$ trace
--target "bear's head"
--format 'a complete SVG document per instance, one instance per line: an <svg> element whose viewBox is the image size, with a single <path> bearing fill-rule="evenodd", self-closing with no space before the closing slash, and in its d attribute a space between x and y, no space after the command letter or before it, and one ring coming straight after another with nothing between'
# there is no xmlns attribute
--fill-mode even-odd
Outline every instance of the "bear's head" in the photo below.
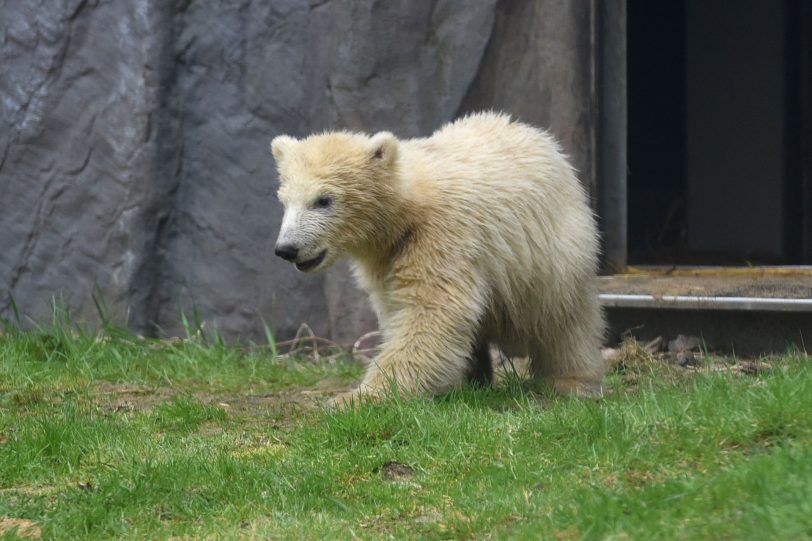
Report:
<svg viewBox="0 0 812 541"><path fill-rule="evenodd" d="M387 220L392 215L396 193L398 141L391 133L381 132L371 137L354 133L338 132L311 136L300 141L288 136L279 136L273 139L271 148L278 167L280 182L278 197L284 208L284 216L275 249L276 255L294 263L299 271L317 271L326 269L341 256L365 251L378 242L388 228Z"/></svg>

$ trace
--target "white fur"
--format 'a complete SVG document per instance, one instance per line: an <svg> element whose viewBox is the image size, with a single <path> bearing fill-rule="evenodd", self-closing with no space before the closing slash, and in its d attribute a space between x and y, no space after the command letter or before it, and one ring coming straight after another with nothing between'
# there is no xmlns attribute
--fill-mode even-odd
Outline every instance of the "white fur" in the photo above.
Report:
<svg viewBox="0 0 812 541"><path fill-rule="evenodd" d="M287 205L307 200L326 190L336 194L336 206L325 230L304 232L315 246L328 247L330 254L320 270L345 253L353 258L359 282L369 292L385 337L383 349L352 398L360 392L379 394L393 377L403 389L442 392L463 381L474 346L488 341L511 355L530 355L535 376L549 380L559 391L581 393L598 392L605 367L599 352L604 325L596 294L598 235L586 194L555 141L545 132L513 121L501 114L481 113L451 123L428 138L399 141L386 132L373 137L344 133L316 135L299 142L284 141L284 155L279 163L282 180L279 197Z"/></svg>

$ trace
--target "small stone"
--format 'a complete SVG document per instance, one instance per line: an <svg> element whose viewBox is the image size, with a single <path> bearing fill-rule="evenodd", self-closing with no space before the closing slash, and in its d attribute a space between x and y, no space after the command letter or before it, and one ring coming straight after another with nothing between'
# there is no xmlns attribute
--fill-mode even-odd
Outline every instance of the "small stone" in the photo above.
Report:
<svg viewBox="0 0 812 541"><path fill-rule="evenodd" d="M700 351L704 342L698 337L694 336L678 335L674 340L669 341L668 346L668 351L671 353L677 353L689 351Z"/></svg>

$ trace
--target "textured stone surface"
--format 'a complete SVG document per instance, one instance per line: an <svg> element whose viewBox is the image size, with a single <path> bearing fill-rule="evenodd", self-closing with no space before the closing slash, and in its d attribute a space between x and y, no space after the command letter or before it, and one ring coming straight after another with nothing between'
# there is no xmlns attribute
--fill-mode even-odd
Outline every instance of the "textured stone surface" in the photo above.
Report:
<svg viewBox="0 0 812 541"><path fill-rule="evenodd" d="M592 53L592 30L594 19L590 3L580 0L512 0L498 3L493 34L476 78L464 100L462 112L493 108L508 112L520 120L549 129L557 138L578 172L579 179L586 184L594 198L595 193L594 110L593 90L594 72Z"/></svg>
<svg viewBox="0 0 812 541"><path fill-rule="evenodd" d="M267 143L280 132L298 135L329 128L389 129L404 137L428 133L457 114L477 72L493 26L496 0L338 1L278 1L162 2L158 0L30 2L0 1L0 105L0 291L0 317L10 318L10 294L22 311L36 320L47 319L49 297L59 294L77 320L94 320L93 291L97 289L105 296L112 318L140 332L179 333L178 308L196 306L202 318L230 337L257 337L264 317L285 337L305 320L318 332L347 343L374 323L363 300L351 285L345 265L326 275L302 275L272 256L271 249L282 212L275 198L276 178Z"/></svg>
<svg viewBox="0 0 812 541"><path fill-rule="evenodd" d="M48 318L50 297L61 295L77 321L95 317L91 295L96 287L103 292L113 316L121 322L127 317L136 272L149 248L153 232L143 223L152 204L159 167L155 143L161 61L169 36L163 23L167 14L162 2L146 0L116 3L72 2L20 2L9 0L0 3L0 107L0 291L0 316L9 317L9 293L13 295L21 311L39 321Z"/></svg>
<svg viewBox="0 0 812 541"><path fill-rule="evenodd" d="M384 2L369 0L246 0L197 2L61 0L56 2L0 0L0 318L11 318L10 297L34 321L48 321L50 298L58 295L77 321L95 320L94 290L104 296L111 319L142 333L180 334L179 309L196 307L202 319L230 338L260 338L263 318L284 338L305 321L317 332L348 344L376 323L363 295L357 291L345 264L322 275L303 275L271 254L282 211L275 198L275 168L267 145L273 136L284 133L300 136L323 129L391 130L401 137L424 135L467 110L503 108L522 120L552 128L589 184L593 175L589 4L575 0L495 0L405 0Z"/></svg>

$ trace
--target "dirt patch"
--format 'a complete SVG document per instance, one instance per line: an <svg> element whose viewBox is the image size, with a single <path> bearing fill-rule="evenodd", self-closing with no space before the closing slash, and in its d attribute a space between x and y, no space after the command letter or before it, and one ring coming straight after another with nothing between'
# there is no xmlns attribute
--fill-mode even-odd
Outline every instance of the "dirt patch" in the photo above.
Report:
<svg viewBox="0 0 812 541"><path fill-rule="evenodd" d="M5 535L13 531L16 531L16 535L21 538L30 539L41 538L41 530L35 522L29 520L23 519L4 517L0 517L0 535Z"/></svg>
<svg viewBox="0 0 812 541"><path fill-rule="evenodd" d="M222 408L229 416L238 417L243 422L250 423L254 418L266 428L283 431L287 431L296 427L303 415L316 410L320 407L321 401L312 398L304 394L302 390L285 390L272 393L250 394L233 393L229 394L213 393L195 393L193 396L202 403Z"/></svg>
<svg viewBox="0 0 812 541"><path fill-rule="evenodd" d="M172 395L171 389L139 385L102 382L94 387L95 395L94 402L106 412L112 414L148 411L156 406L169 400Z"/></svg>
<svg viewBox="0 0 812 541"><path fill-rule="evenodd" d="M323 387L294 388L264 392L248 389L242 391L196 390L103 382L94 387L93 402L108 415L149 412L156 407L171 401L176 396L187 396L203 404L218 407L230 415L245 418L258 417L268 426L277 429L291 428L303 414L321 408L326 399L342 391L329 382ZM215 436L220 427L204 427L205 435Z"/></svg>
<svg viewBox="0 0 812 541"><path fill-rule="evenodd" d="M284 407L317 408L321 401L318 395L313 396L309 394L310 389L285 389L278 391L263 393L232 393L202 392L194 393L194 397L203 403L220 406L232 413L275 410Z"/></svg>
<svg viewBox="0 0 812 541"><path fill-rule="evenodd" d="M405 464L399 463L395 461L388 461L382 465L379 469L381 477L384 481L395 482L401 482L408 481L413 477L415 472L413 468Z"/></svg>

